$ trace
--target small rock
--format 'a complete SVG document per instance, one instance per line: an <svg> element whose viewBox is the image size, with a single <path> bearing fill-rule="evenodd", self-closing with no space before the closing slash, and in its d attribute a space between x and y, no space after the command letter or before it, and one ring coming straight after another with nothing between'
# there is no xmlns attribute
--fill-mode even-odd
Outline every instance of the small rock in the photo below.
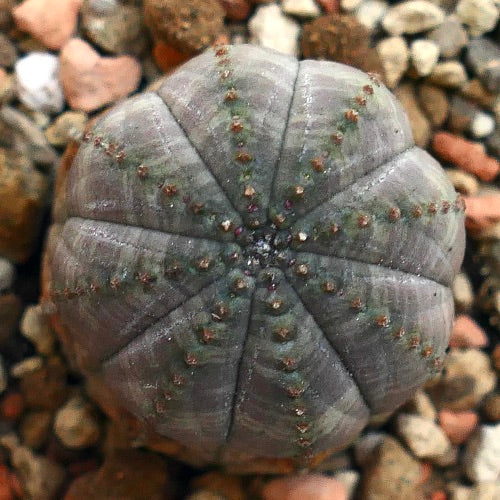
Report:
<svg viewBox="0 0 500 500"><path fill-rule="evenodd" d="M55 341L55 336L49 324L47 316L44 314L40 305L36 305L34 306L27 306L21 319L20 330L23 336L29 339L35 346L38 353L42 355L48 355L52 353Z"/></svg>
<svg viewBox="0 0 500 500"><path fill-rule="evenodd" d="M473 437L469 440L464 457L464 464L466 473L470 480L474 482L500 481L500 424L494 425L482 425Z"/></svg>
<svg viewBox="0 0 500 500"><path fill-rule="evenodd" d="M186 496L186 500L227 500L227 497L206 490L200 490L190 494L187 498Z"/></svg>
<svg viewBox="0 0 500 500"><path fill-rule="evenodd" d="M300 26L296 21L284 15L279 6L275 4L259 6L256 11L249 21L248 26L251 36L251 42L266 47L274 49L285 54L296 56L299 52L298 41Z"/></svg>
<svg viewBox="0 0 500 500"><path fill-rule="evenodd" d="M488 153L492 156L496 157L500 157L500 131L498 128L494 133L489 136L488 137L486 141L486 146Z"/></svg>
<svg viewBox="0 0 500 500"><path fill-rule="evenodd" d="M52 417L52 412L45 410L41 410L39 411L30 411L25 414L21 422L20 431L24 445L34 449L39 449L46 443L51 429Z"/></svg>
<svg viewBox="0 0 500 500"><path fill-rule="evenodd" d="M355 14L356 19L363 25L371 32L377 28L386 12L388 8L388 4L386 2L378 0L368 0L361 3Z"/></svg>
<svg viewBox="0 0 500 500"><path fill-rule="evenodd" d="M38 128L36 124L23 113L10 106L3 106L0 110L0 121L6 124L16 137L16 147L24 152L27 158L22 157L17 160L23 164L30 160L41 165L50 166L54 164L58 158L56 152L49 144L43 132ZM38 173L34 173L29 184L35 184L39 183L37 177ZM4 160L0 158L0 173L1 171L1 166ZM4 152L0 152L1 158Z"/></svg>
<svg viewBox="0 0 500 500"><path fill-rule="evenodd" d="M431 73L439 58L439 46L431 40L419 39L412 42L410 50L413 65L419 76L426 76Z"/></svg>
<svg viewBox="0 0 500 500"><path fill-rule="evenodd" d="M242 21L246 20L250 12L250 6L247 0L218 0L221 4L225 11L225 16L229 19L235 21Z"/></svg>
<svg viewBox="0 0 500 500"><path fill-rule="evenodd" d="M5 67L12 67L17 59L17 53L16 46L12 42L9 37L4 34L0 32L0 66Z"/></svg>
<svg viewBox="0 0 500 500"><path fill-rule="evenodd" d="M286 14L295 16L303 18L307 18L318 17L321 13L319 6L315 2L314 0L283 0L282 5L282 9Z"/></svg>
<svg viewBox="0 0 500 500"><path fill-rule="evenodd" d="M15 332L17 329L18 322L21 315L23 306L20 298L16 295L12 293L7 294L0 294L0 346L6 342Z"/></svg>
<svg viewBox="0 0 500 500"><path fill-rule="evenodd" d="M25 262L35 249L41 220L45 204L48 187L47 179L43 175L33 168L30 162L21 154L0 148L0 211L3 215L0 225L0 253L14 262Z"/></svg>
<svg viewBox="0 0 500 500"><path fill-rule="evenodd" d="M465 69L461 63L453 60L454 61L448 61L437 63L428 78L429 81L443 87L452 88L461 87L467 80Z"/></svg>
<svg viewBox="0 0 500 500"><path fill-rule="evenodd" d="M24 105L33 110L51 113L57 113L62 111L64 104L64 99L62 89L59 82L59 62L57 57L51 54L47 53L34 52L18 60L15 65L15 71L19 98Z"/></svg>
<svg viewBox="0 0 500 500"><path fill-rule="evenodd" d="M120 55L124 54L139 55L143 53L148 45L148 34L145 26L141 7L120 3L115 0L103 2L102 0L84 0L82 11L82 26L88 38L99 47L110 53Z"/></svg>
<svg viewBox="0 0 500 500"><path fill-rule="evenodd" d="M188 60L189 56L176 50L174 48L167 45L162 42L157 42L153 49L153 56L156 64L163 72L168 74L179 65Z"/></svg>
<svg viewBox="0 0 500 500"><path fill-rule="evenodd" d="M451 97L450 112L448 126L449 130L459 134L469 130L474 118L480 110L471 102L456 94Z"/></svg>
<svg viewBox="0 0 500 500"><path fill-rule="evenodd" d="M478 38L470 41L468 46L466 57L467 63L484 84L489 91L495 93L500 93L500 49L497 44L485 38Z"/></svg>
<svg viewBox="0 0 500 500"><path fill-rule="evenodd" d="M0 394L1 394L6 390L8 382L8 377L5 368L4 362L2 357L0 355Z"/></svg>
<svg viewBox="0 0 500 500"><path fill-rule="evenodd" d="M18 420L21 416L24 410L24 401L22 396L19 392L11 391L4 395L1 401L0 406L0 417L4 420L11 421L13 422Z"/></svg>
<svg viewBox="0 0 500 500"><path fill-rule="evenodd" d="M15 0L0 0L0 31L7 32L11 26L13 21L12 16L12 11L15 6Z"/></svg>
<svg viewBox="0 0 500 500"><path fill-rule="evenodd" d="M436 420L437 412L431 400L427 394L423 390L419 390L412 399L404 406L405 410L411 413L414 413L428 420L432 421Z"/></svg>
<svg viewBox="0 0 500 500"><path fill-rule="evenodd" d="M356 490L360 480L361 475L358 471L354 470L345 470L335 473L334 477L338 482L342 483L346 492L346 498L349 500L353 499Z"/></svg>
<svg viewBox="0 0 500 500"><path fill-rule="evenodd" d="M450 494L449 500L498 500L500 497L500 481L492 481L490 482L482 482L472 487L468 487L456 484L450 484L447 488Z"/></svg>
<svg viewBox="0 0 500 500"><path fill-rule="evenodd" d="M60 49L71 37L76 27L78 13L83 0L66 0L62 2L59 0L26 0L12 11L17 26L20 30L28 32L36 39L43 43L46 47L56 50Z"/></svg>
<svg viewBox="0 0 500 500"><path fill-rule="evenodd" d="M429 460L433 462L440 459L448 454L451 447L451 443L441 428L434 422L417 415L405 414L399 414L396 421L397 431L401 437L416 457Z"/></svg>
<svg viewBox="0 0 500 500"><path fill-rule="evenodd" d="M468 25L470 35L475 37L480 36L494 29L498 20L498 10L494 0L460 0L456 8L456 13L464 25Z"/></svg>
<svg viewBox="0 0 500 500"><path fill-rule="evenodd" d="M83 400L83 398L77 396L70 399L58 410L55 416L54 427L55 434L66 447L73 449L85 448L94 445L98 440L100 433L100 429L92 410L89 404Z"/></svg>
<svg viewBox="0 0 500 500"><path fill-rule="evenodd" d="M399 100L408 115L415 143L420 147L426 148L430 140L431 134L431 127L429 122L420 108L418 101L416 97L413 84L409 83L405 83L395 88L394 93Z"/></svg>
<svg viewBox="0 0 500 500"><path fill-rule="evenodd" d="M484 399L482 407L482 411L487 420L494 422L500 422L500 395L498 392L490 394Z"/></svg>
<svg viewBox="0 0 500 500"><path fill-rule="evenodd" d="M141 75L141 69L139 63L133 58L129 56L111 57L102 57L88 44L82 40L74 39L65 45L60 55L60 76L66 99L72 108L90 112L127 95L137 89Z"/></svg>
<svg viewBox="0 0 500 500"><path fill-rule="evenodd" d="M424 499L421 487L422 468L420 463L415 459L392 437L386 437L378 449L376 457L367 463L367 468L362 476L361 490L359 497L368 500L387 499L393 500L407 498L418 500Z"/></svg>
<svg viewBox="0 0 500 500"><path fill-rule="evenodd" d="M408 47L404 38L399 36L382 39L377 45L376 48L381 60L385 75L385 80L388 87L392 89L395 88L401 78L408 68L409 52Z"/></svg>
<svg viewBox="0 0 500 500"><path fill-rule="evenodd" d="M45 130L45 134L50 144L54 146L65 146L70 140L78 140L83 134L87 121L87 117L86 113L77 111L75 112L70 111L59 115L55 121Z"/></svg>
<svg viewBox="0 0 500 500"><path fill-rule="evenodd" d="M473 118L469 128L471 133L473 137L477 139L481 139L490 136L494 132L496 123L494 118L490 115L482 112L478 112Z"/></svg>
<svg viewBox="0 0 500 500"><path fill-rule="evenodd" d="M496 223L500 222L500 191L494 191L490 194L485 194L473 197L468 197L464 198L466 205L466 228L471 232L479 232L494 226Z"/></svg>
<svg viewBox="0 0 500 500"><path fill-rule="evenodd" d="M429 30L438 26L444 21L445 15L444 11L432 2L425 0L409 0L398 4L390 8L384 18L382 23L385 30L392 35L410 34L414 34Z"/></svg>
<svg viewBox="0 0 500 500"><path fill-rule="evenodd" d="M356 462L360 467L368 467L378 451L378 448L383 444L384 440L388 437L386 433L372 431L358 438L354 444L354 454Z"/></svg>
<svg viewBox="0 0 500 500"><path fill-rule="evenodd" d="M488 91L481 82L478 78L474 78L465 83L460 89L461 95L473 101L484 108L493 109L494 104L495 100L495 94Z"/></svg>
<svg viewBox="0 0 500 500"><path fill-rule="evenodd" d="M341 9L342 11L350 13L356 10L361 5L363 0L340 0Z"/></svg>
<svg viewBox="0 0 500 500"><path fill-rule="evenodd" d="M458 192L465 195L475 195L479 189L479 182L473 175L454 169L446 169L446 174L450 181ZM466 275L461 272L456 278L453 286L453 290L455 302L461 309L467 309L471 307L474 297L470 281Z"/></svg>
<svg viewBox="0 0 500 500"><path fill-rule="evenodd" d="M144 7L145 21L152 33L156 41L160 40L182 52L192 54L199 52L212 44L223 31L224 11L218 0L144 0Z"/></svg>
<svg viewBox="0 0 500 500"><path fill-rule="evenodd" d="M468 36L466 31L464 30L460 21L454 14L446 17L442 24L427 34L427 37L437 43L440 49L440 55L445 58L453 58L458 56L463 47L467 45L468 41Z"/></svg>
<svg viewBox="0 0 500 500"><path fill-rule="evenodd" d="M309 474L304 476L293 476L274 479L267 483L263 489L262 494L263 500L347 500L347 494L344 485L340 482L333 478L316 474Z"/></svg>
<svg viewBox="0 0 500 500"><path fill-rule="evenodd" d="M39 356L31 356L33 357L26 358L19 362L13 365L10 370L10 375L15 378L21 378L35 371L40 369L43 365L43 359Z"/></svg>
<svg viewBox="0 0 500 500"><path fill-rule="evenodd" d="M4 69L0 67L0 106L11 101L15 98L16 94L15 89L15 79L13 75L7 73ZM0 139L0 144L6 145L3 141L5 138ZM0 121L0 127L2 125ZM6 134L0 134L0 136Z"/></svg>
<svg viewBox="0 0 500 500"><path fill-rule="evenodd" d="M470 316L462 314L456 317L451 335L451 338L449 344L450 347L478 347L476 348L486 347L489 343L488 338L485 332Z"/></svg>
<svg viewBox="0 0 500 500"><path fill-rule="evenodd" d="M166 463L159 456L152 453L136 450L120 450L120 452L106 457L104 463L98 471L91 471L79 477L72 482L65 496L65 500L78 500L91 498L95 500L122 499L127 500L140 500L147 499L158 500L165 497L165 492L169 491Z"/></svg>
<svg viewBox="0 0 500 500"><path fill-rule="evenodd" d="M353 66L368 72L383 73L383 67L376 50L370 47L370 34L367 28L361 24L352 16L332 14L327 16L323 16L311 22L304 25L301 38L301 49L305 58L330 60Z"/></svg>
<svg viewBox="0 0 500 500"><path fill-rule="evenodd" d="M11 289L15 278L16 272L14 265L8 260L0 257L0 292L4 292Z"/></svg>
<svg viewBox="0 0 500 500"><path fill-rule="evenodd" d="M457 306L463 309L467 309L471 307L474 299L474 294L470 280L468 276L464 273L459 273L455 278L452 287L455 302Z"/></svg>
<svg viewBox="0 0 500 500"><path fill-rule="evenodd" d="M322 7L323 11L327 14L334 13L338 13L340 9L340 4L339 0L317 0L320 6Z"/></svg>
<svg viewBox="0 0 500 500"><path fill-rule="evenodd" d="M423 111L424 111L434 127L441 127L445 122L448 115L449 108L448 99L445 92L441 88L428 84L423 84L418 87L418 96L420 105Z"/></svg>
<svg viewBox="0 0 500 500"><path fill-rule="evenodd" d="M482 180L487 181L492 181L497 175L500 170L500 163L495 159L486 155L484 147L479 143L468 141L458 136L444 132L439 132L434 135L432 146L434 151L442 160L450 162L462 169L477 176Z"/></svg>
<svg viewBox="0 0 500 500"><path fill-rule="evenodd" d="M194 478L191 482L190 486L194 489L200 489L212 492L232 500L244 500L245 494L242 480L240 476L213 471L211 472L207 472Z"/></svg>
<svg viewBox="0 0 500 500"><path fill-rule="evenodd" d="M448 410L441 410L439 413L439 422L442 429L449 439L452 444L459 445L464 443L474 431L476 429L478 422L478 416L476 412L468 411L455 412Z"/></svg>
<svg viewBox="0 0 500 500"><path fill-rule="evenodd" d="M440 379L426 390L438 409L449 409L454 411L475 410L482 399L495 388L496 376L491 367L489 357L478 349L451 349L444 363L444 370Z"/></svg>

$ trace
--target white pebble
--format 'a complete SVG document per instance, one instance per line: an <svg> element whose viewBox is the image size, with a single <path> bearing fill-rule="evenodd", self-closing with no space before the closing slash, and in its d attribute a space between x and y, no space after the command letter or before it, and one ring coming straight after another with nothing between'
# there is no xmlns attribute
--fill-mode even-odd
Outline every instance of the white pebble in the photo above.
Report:
<svg viewBox="0 0 500 500"><path fill-rule="evenodd" d="M417 72L421 76L426 76L431 73L439 58L439 46L431 40L419 39L412 42L410 50L413 65Z"/></svg>
<svg viewBox="0 0 500 500"><path fill-rule="evenodd" d="M363 0L341 0L341 7L342 11L348 12L352 12L358 8L361 4Z"/></svg>
<svg viewBox="0 0 500 500"><path fill-rule="evenodd" d="M414 34L429 30L438 26L444 21L445 15L444 11L432 2L425 0L410 0L405 2L399 3L389 9L383 21L383 26L386 31L393 35L408 34Z"/></svg>
<svg viewBox="0 0 500 500"><path fill-rule="evenodd" d="M500 423L493 425L482 425L477 433L469 440L465 454L464 459L465 470L468 477L474 482L497 481L500 479Z"/></svg>
<svg viewBox="0 0 500 500"><path fill-rule="evenodd" d="M287 14L305 18L317 17L322 13L318 5L312 0L283 0L282 7L283 11Z"/></svg>
<svg viewBox="0 0 500 500"><path fill-rule="evenodd" d="M368 0L360 5L356 12L356 17L359 22L365 26L371 31L375 29L381 21L387 10L388 6L386 2L377 0Z"/></svg>
<svg viewBox="0 0 500 500"><path fill-rule="evenodd" d="M405 39L402 37L390 37L380 41L376 47L378 53L380 57L385 74L385 79L388 87L393 88L395 87L407 69L408 67L409 51Z"/></svg>
<svg viewBox="0 0 500 500"><path fill-rule="evenodd" d="M470 36L480 36L485 33L492 31L495 27L498 20L499 14L497 6L495 4L494 0L460 0L456 8L456 13L464 25L468 25Z"/></svg>
<svg viewBox="0 0 500 500"><path fill-rule="evenodd" d="M473 136L478 139L486 137L492 134L495 129L495 119L491 116L483 112L478 112L474 117L470 126L470 130Z"/></svg>
<svg viewBox="0 0 500 500"><path fill-rule="evenodd" d="M39 356L31 356L33 357L26 358L12 366L10 370L10 375L15 378L21 378L28 374L33 372L43 367L43 359Z"/></svg>
<svg viewBox="0 0 500 500"><path fill-rule="evenodd" d="M16 61L15 72L17 83L17 89L19 98L23 104L32 110L50 113L57 113L62 111L64 104L64 100L62 88L59 81L59 62L56 56L48 53L34 52Z"/></svg>
<svg viewBox="0 0 500 500"><path fill-rule="evenodd" d="M275 4L260 6L249 21L249 30L251 34L251 42L266 47L274 49L285 54L296 56L299 52L298 39L300 30L300 26L297 22L283 14L279 6Z"/></svg>

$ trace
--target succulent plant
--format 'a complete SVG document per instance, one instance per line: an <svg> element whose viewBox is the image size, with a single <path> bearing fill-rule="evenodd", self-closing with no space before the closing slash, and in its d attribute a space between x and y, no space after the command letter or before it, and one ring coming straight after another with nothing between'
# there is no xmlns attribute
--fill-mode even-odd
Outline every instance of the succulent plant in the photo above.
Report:
<svg viewBox="0 0 500 500"><path fill-rule="evenodd" d="M98 374L122 405L151 429L191 450L187 459L197 463L239 464L258 459L310 463L350 443L370 420L392 412L441 367L453 319L453 299L449 287L461 263L464 249L463 204L436 161L413 143L407 118L392 94L374 76L334 62L299 61L270 50L248 46L218 46L193 59L164 81L159 90L136 95L108 111L84 136L71 167L61 169L54 218L45 256L46 298L54 303L63 339L86 374Z"/></svg>

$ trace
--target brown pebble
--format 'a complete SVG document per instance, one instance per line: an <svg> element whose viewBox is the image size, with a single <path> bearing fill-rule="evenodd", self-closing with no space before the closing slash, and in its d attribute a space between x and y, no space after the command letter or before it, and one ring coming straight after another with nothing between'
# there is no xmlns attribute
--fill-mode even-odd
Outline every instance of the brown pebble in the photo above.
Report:
<svg viewBox="0 0 500 500"><path fill-rule="evenodd" d="M226 17L231 20L236 21L244 21L248 16L250 11L250 7L249 3L245 0L218 0L224 9Z"/></svg>
<svg viewBox="0 0 500 500"><path fill-rule="evenodd" d="M447 97L445 92L439 87L427 84L424 84L419 87L418 92L419 101L422 108L434 127L441 127L444 123L448 115L449 106Z"/></svg>
<svg viewBox="0 0 500 500"><path fill-rule="evenodd" d="M180 52L173 47L168 45L162 41L157 41L153 48L152 54L156 64L164 73L171 73L175 68L189 59L188 55Z"/></svg>

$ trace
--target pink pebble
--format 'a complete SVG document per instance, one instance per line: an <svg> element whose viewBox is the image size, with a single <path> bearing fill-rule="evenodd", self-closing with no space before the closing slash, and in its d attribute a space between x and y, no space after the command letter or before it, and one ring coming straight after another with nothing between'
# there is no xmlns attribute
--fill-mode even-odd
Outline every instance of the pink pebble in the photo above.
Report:
<svg viewBox="0 0 500 500"><path fill-rule="evenodd" d="M55 50L59 49L70 39L74 32L76 27L78 13L84 0L26 0L21 4L13 9L13 16L17 26L21 30L29 33L47 47Z"/></svg>
<svg viewBox="0 0 500 500"><path fill-rule="evenodd" d="M450 347L458 348L463 347L474 347L479 348L487 346L489 342L486 334L480 326L467 315L459 315L456 319L453 327L449 344Z"/></svg>
<svg viewBox="0 0 500 500"><path fill-rule="evenodd" d="M265 486L262 492L262 496L264 500L346 500L347 496L344 485L335 479L317 474L311 474L303 476L290 476L272 480Z"/></svg>
<svg viewBox="0 0 500 500"><path fill-rule="evenodd" d="M439 414L439 422L441 427L452 443L456 445L464 443L475 429L477 427L478 419L478 415L472 411L466 411L456 412L449 410L441 410Z"/></svg>
<svg viewBox="0 0 500 500"><path fill-rule="evenodd" d="M60 56L60 77L66 99L71 108L90 112L126 96L138 88L141 76L141 68L137 60L130 56L110 57L102 57L87 43L80 39L73 39L63 47Z"/></svg>

